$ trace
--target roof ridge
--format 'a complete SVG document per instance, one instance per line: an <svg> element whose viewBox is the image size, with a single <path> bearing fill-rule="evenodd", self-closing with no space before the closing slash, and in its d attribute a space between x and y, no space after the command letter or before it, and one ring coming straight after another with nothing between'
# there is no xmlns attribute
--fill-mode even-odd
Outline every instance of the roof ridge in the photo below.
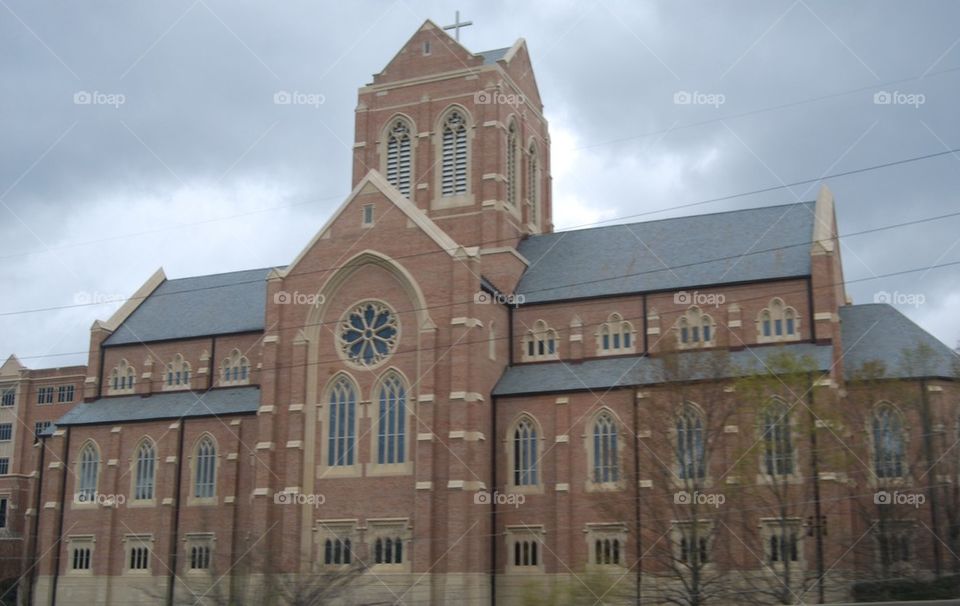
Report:
<svg viewBox="0 0 960 606"><path fill-rule="evenodd" d="M651 224L661 222L731 214L794 206L798 206L811 205L817 203L813 200L808 201L804 201L746 208L687 215L627 223L617 223L608 225L588 227L554 232L547 234L539 234L530 236L531 239L535 238L605 229L617 227Z"/></svg>
<svg viewBox="0 0 960 606"><path fill-rule="evenodd" d="M176 278L168 278L165 282L172 282L191 279L204 278L208 278L218 276L223 276L233 274L260 271L269 271L273 269L287 267L284 265L277 265L275 266L269 266L265 267L236 270L226 272L222 272L198 275L184 276Z"/></svg>

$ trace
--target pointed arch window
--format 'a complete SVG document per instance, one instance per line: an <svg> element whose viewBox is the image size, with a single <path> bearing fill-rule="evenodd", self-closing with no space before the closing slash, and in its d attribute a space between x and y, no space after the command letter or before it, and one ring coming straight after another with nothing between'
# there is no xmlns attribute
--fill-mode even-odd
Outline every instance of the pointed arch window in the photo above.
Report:
<svg viewBox="0 0 960 606"><path fill-rule="evenodd" d="M540 178L539 171L540 169L537 148L532 142L527 153L527 198L530 205L530 223L539 229L540 223L540 190L539 186Z"/></svg>
<svg viewBox="0 0 960 606"><path fill-rule="evenodd" d="M524 339L524 350L523 352L525 360L549 360L558 358L558 339L556 331L551 328L542 320L537 320L534 324L532 329L528 331Z"/></svg>
<svg viewBox="0 0 960 606"><path fill-rule="evenodd" d="M377 464L389 464L404 463L406 443L405 437L406 423L406 409L407 393L405 383L397 373L391 371L385 377L379 386L377 398L379 414L378 418L377 459Z"/></svg>
<svg viewBox="0 0 960 606"><path fill-rule="evenodd" d="M801 563L802 557L800 535L800 521L796 519L771 519L763 522L767 545L767 561L772 564L793 563Z"/></svg>
<svg viewBox="0 0 960 606"><path fill-rule="evenodd" d="M531 419L524 417L516 425L512 433L512 461L513 465L512 478L514 486L535 486L539 484L538 468L539 464L538 437L536 425Z"/></svg>
<svg viewBox="0 0 960 606"><path fill-rule="evenodd" d="M710 315L705 313L698 306L691 306L677 322L676 329L679 348L691 348L709 346L713 346L716 336L716 324Z"/></svg>
<svg viewBox="0 0 960 606"><path fill-rule="evenodd" d="M905 477L905 440L903 422L901 415L895 408L888 404L880 404L874 410L872 426L875 472L878 478L885 479L895 479Z"/></svg>
<svg viewBox="0 0 960 606"><path fill-rule="evenodd" d="M126 359L122 359L111 371L109 386L109 392L112 394L132 393L135 386L135 380L136 370Z"/></svg>
<svg viewBox="0 0 960 606"><path fill-rule="evenodd" d="M758 315L757 324L758 342L771 342L795 340L800 338L799 329L800 319L798 313L793 307L786 305L782 299L775 297L770 302Z"/></svg>
<svg viewBox="0 0 960 606"><path fill-rule="evenodd" d="M177 354L171 362L167 364L164 388L169 389L189 388L191 375L191 367L181 354Z"/></svg>
<svg viewBox="0 0 960 606"><path fill-rule="evenodd" d="M79 458L78 471L78 482L77 501L81 503L91 503L95 502L98 488L99 470L100 461L99 454L99 450L93 442L88 442L81 450Z"/></svg>
<svg viewBox="0 0 960 606"><path fill-rule="evenodd" d="M351 466L355 464L356 438L356 389L352 381L344 376L339 376L329 390L328 445L327 462L329 466Z"/></svg>
<svg viewBox="0 0 960 606"><path fill-rule="evenodd" d="M618 438L617 425L610 413L602 412L596 419L593 426L593 449L592 453L593 463L593 482L598 483L614 483L619 481L620 477L619 467Z"/></svg>
<svg viewBox="0 0 960 606"><path fill-rule="evenodd" d="M539 541L535 539L528 539L526 540L519 540L514 543L513 567L535 567L539 566Z"/></svg>
<svg viewBox="0 0 960 606"><path fill-rule="evenodd" d="M336 538L325 540L324 549L324 564L329 566L350 565L352 560L352 541L348 538L344 539Z"/></svg>
<svg viewBox="0 0 960 606"><path fill-rule="evenodd" d="M448 113L441 128L442 145L441 154L441 193L444 197L460 195L467 193L468 176L468 144L467 121L462 111L454 109Z"/></svg>
<svg viewBox="0 0 960 606"><path fill-rule="evenodd" d="M224 385L243 385L249 383L250 367L248 359L237 348L233 349L228 357L224 359L221 365L221 383Z"/></svg>
<svg viewBox="0 0 960 606"><path fill-rule="evenodd" d="M711 544L710 529L706 523L684 523L675 523L674 530L678 549L677 558L680 563L690 566L710 564L710 552Z"/></svg>
<svg viewBox="0 0 960 606"><path fill-rule="evenodd" d="M915 530L909 522L901 521L897 522L887 522L884 528L878 527L874 530L879 548L879 561L886 566L900 565L910 562L912 551L912 538L915 534Z"/></svg>
<svg viewBox="0 0 960 606"><path fill-rule="evenodd" d="M388 537L386 538L376 538L374 546L374 564L401 564L403 561L403 541L398 537Z"/></svg>
<svg viewBox="0 0 960 606"><path fill-rule="evenodd" d="M762 436L764 444L764 471L767 476L787 476L794 474L794 449L792 441L790 417L788 408L778 400L771 403L762 414Z"/></svg>
<svg viewBox="0 0 960 606"><path fill-rule="evenodd" d="M594 563L600 565L620 565L620 540L617 538L604 538L594 540Z"/></svg>
<svg viewBox="0 0 960 606"><path fill-rule="evenodd" d="M635 332L631 323L625 320L617 313L612 313L605 323L601 325L597 335L597 350L600 355L609 355L635 352Z"/></svg>
<svg viewBox="0 0 960 606"><path fill-rule="evenodd" d="M156 451L153 442L146 438L140 445L136 452L135 468L134 473L135 478L134 493L134 500L150 500L154 499L155 481L156 459Z"/></svg>
<svg viewBox="0 0 960 606"><path fill-rule="evenodd" d="M213 498L216 493L216 445L210 436L204 436L197 444L195 451L196 455L194 475L194 498Z"/></svg>
<svg viewBox="0 0 960 606"><path fill-rule="evenodd" d="M411 128L406 120L398 118L390 124L386 145L386 161L385 172L388 182L398 189L405 196L410 198L412 166L411 139Z"/></svg>
<svg viewBox="0 0 960 606"><path fill-rule="evenodd" d="M688 404L682 408L676 419L676 428L678 475L682 480L692 480L705 478L706 473L704 435L704 420L702 415L696 407Z"/></svg>
<svg viewBox="0 0 960 606"><path fill-rule="evenodd" d="M506 173L507 187L507 203L514 207L517 205L519 182L518 175L519 137L515 120L511 121L507 133Z"/></svg>

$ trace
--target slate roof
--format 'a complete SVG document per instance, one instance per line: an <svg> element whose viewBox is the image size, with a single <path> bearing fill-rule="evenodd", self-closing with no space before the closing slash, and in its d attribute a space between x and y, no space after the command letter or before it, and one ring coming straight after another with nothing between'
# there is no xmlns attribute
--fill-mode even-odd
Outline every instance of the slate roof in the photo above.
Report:
<svg viewBox="0 0 960 606"><path fill-rule="evenodd" d="M514 365L505 371L492 393L497 396L508 396L592 390L649 385L675 381L706 379L720 375L730 377L763 371L769 357L785 351L800 357L810 356L817 371L829 371L833 363L833 346L808 343L793 343L779 346L760 346L731 352L727 372L720 373L712 372L711 352L688 352L680 354L684 371L681 376L664 372L662 358L640 356L592 359L577 363L559 362ZM846 380L854 380L858 369L868 362L881 362L886 370L884 378L957 378L952 367L960 358L949 348L889 304L865 304L840 307L841 335L844 351L843 361ZM902 352L916 349L921 343L930 349L930 357L923 363L908 364Z"/></svg>
<svg viewBox="0 0 960 606"><path fill-rule="evenodd" d="M495 63L504 57L510 49L512 47L505 47L505 48L483 51L482 51L475 54L482 56L484 60L484 64L487 65Z"/></svg>
<svg viewBox="0 0 960 606"><path fill-rule="evenodd" d="M884 365L886 378L925 378L930 377L957 378L952 367L960 358L949 347L927 332L895 308L887 304L864 304L840 307L841 335L844 352L844 375L850 380L867 362L879 362ZM915 350L921 343L930 349L930 357L926 361L911 363L904 355L904 351Z"/></svg>
<svg viewBox="0 0 960 606"><path fill-rule="evenodd" d="M810 274L810 251L814 222L814 202L808 202L553 233L528 237L519 244L519 252L531 263L515 289L529 303L675 289L706 285L802 276Z"/></svg>
<svg viewBox="0 0 960 606"><path fill-rule="evenodd" d="M258 409L260 389L254 385L241 387L213 389L203 393L187 391L155 393L145 397L138 395L102 398L98 400L79 404L57 421L56 426L82 425L212 416L255 413Z"/></svg>
<svg viewBox="0 0 960 606"><path fill-rule="evenodd" d="M107 346L200 336L262 330L264 326L266 295L266 278L272 267L203 276L166 280L148 296L105 342Z"/></svg>
<svg viewBox="0 0 960 606"><path fill-rule="evenodd" d="M769 357L786 351L800 357L810 356L817 370L827 371L832 363L832 346L816 346L810 343L796 343L779 346L764 346L731 352L720 373L722 357L712 352L686 352L680 354L679 371L665 371L662 358L643 356L592 359L577 363L559 362L515 365L507 369L494 389L493 395L500 396L604 389L647 385L712 378L741 376L763 371Z"/></svg>

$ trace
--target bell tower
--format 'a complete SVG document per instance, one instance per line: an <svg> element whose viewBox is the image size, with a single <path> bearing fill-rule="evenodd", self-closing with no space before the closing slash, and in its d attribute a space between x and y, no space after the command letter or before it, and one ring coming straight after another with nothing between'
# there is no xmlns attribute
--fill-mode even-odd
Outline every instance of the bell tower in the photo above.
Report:
<svg viewBox="0 0 960 606"><path fill-rule="evenodd" d="M513 248L525 234L552 232L550 153L548 128L525 41L521 39L509 47L474 54L428 19L372 81L359 89L353 163L353 186L371 170L377 170L458 243L483 250Z"/></svg>

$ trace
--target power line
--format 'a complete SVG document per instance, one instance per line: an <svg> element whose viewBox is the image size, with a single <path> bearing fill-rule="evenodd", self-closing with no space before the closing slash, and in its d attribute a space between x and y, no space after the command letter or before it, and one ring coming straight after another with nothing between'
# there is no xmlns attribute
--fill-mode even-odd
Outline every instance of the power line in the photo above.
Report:
<svg viewBox="0 0 960 606"><path fill-rule="evenodd" d="M673 210L692 207L715 202L807 184L831 178L841 177L933 158L959 152L958 148L861 168L832 175L783 184L732 195L689 203L598 222L598 224L620 219L631 218ZM0 317L59 310L107 304L99 302L91 302L7 312L0 312ZM847 234L841 237L849 237L896 227L956 216L959 212L943 214L936 217L909 222ZM254 280L234 282L228 285L204 287L195 289L185 289L169 295L219 288L223 288L245 284L259 283L263 280ZM713 261L726 260L760 252L769 252L798 245L779 247L722 258L703 260L685 266L696 265ZM596 280L598 281L571 284L565 286L574 286L601 281L615 280L654 272L642 272L631 274ZM403 259L436 254L449 251L441 250L397 256L393 259ZM344 266L337 266L301 272L299 275L339 270ZM527 292L535 292L565 287L556 285L548 288L531 290ZM676 266L653 270L657 272L678 268L684 266ZM137 300L134 296L125 301ZM159 293L152 296L165 296Z"/></svg>
<svg viewBox="0 0 960 606"><path fill-rule="evenodd" d="M416 347L404 350L399 349L391 354L395 358L427 352L448 351L454 348L475 345L487 345L491 340L508 342L510 347L514 346L507 335L493 338L486 337L474 340L467 340L431 347ZM875 280L895 276L960 265L960 260L931 266L919 267L841 282L837 282L819 287L824 289L832 287ZM310 367L343 360L336 353L327 357L318 357L316 361L297 364L281 365L259 368L260 371L275 371ZM782 291L775 295L781 297L792 294L807 294L808 288L798 288L798 289ZM757 301L770 300L770 295L737 298L735 302ZM413 308L409 310L400 310L400 313L464 304L460 303L446 304L423 308ZM337 321L305 324L297 324L295 328L305 328L313 326L334 325ZM32 357L44 357L60 355L88 354L90 352L82 351L74 354L50 354ZM642 317L626 316L622 319L629 321L642 321ZM124 345L144 345L149 347L152 342L138 342ZM602 357L585 357L583 361L603 359ZM551 362L562 363L570 362L569 359L558 359ZM642 353L637 352L636 357L642 357ZM595 391L587 387L583 388L588 391ZM29 359L31 356L25 356L21 359ZM800 341L792 343L802 343L810 341ZM562 333L564 329L560 329L557 333Z"/></svg>
<svg viewBox="0 0 960 606"><path fill-rule="evenodd" d="M666 129L661 129L601 142L589 144L575 148L575 150L589 149L602 146L620 143L637 139L666 134L679 130L707 125L795 107L803 105L841 97L860 92L873 91L886 87L905 83L921 81L932 76L943 75L960 71L960 65L916 76L867 85L859 87L785 103L729 114L725 116L693 122Z"/></svg>
<svg viewBox="0 0 960 606"><path fill-rule="evenodd" d="M726 116L699 121L622 138L578 147L574 150L588 149L671 132L740 118L794 107L893 85L907 82L920 81L928 78L952 73L960 71L960 65L916 76L869 85L800 100L732 114ZM170 230L219 222L272 211L301 206L312 203L345 198L347 194L336 196L329 196L302 202L277 206L205 220L186 223L155 229L66 244L40 250L28 251L0 256L0 260L14 258L84 246L109 241L155 234ZM625 217L603 220L586 226L603 224L621 219L643 215L639 214ZM643 214L664 212L671 209L664 209ZM577 229L584 226L575 226L568 229ZM768 190L760 190L754 193L762 193ZM715 201L720 201L729 198L720 198Z"/></svg>
<svg viewBox="0 0 960 606"><path fill-rule="evenodd" d="M643 271L616 277L584 282L580 282L564 285L555 285L543 290L573 286L604 280L622 279L622 277L631 277L683 268L701 264L739 258L748 255L759 254L812 244L815 240L806 240L799 243L755 250L745 254L711 258L707 260ZM914 268L835 283L827 286L840 286L923 271L927 271L960 264L958 261L923 267ZM849 233L842 236L846 238L914 225L960 215L960 211L952 213L902 222L894 224ZM433 309L445 308L470 302L469 300L456 301L456 302L401 309L401 313L408 312L427 311ZM225 286L216 286L188 289L174 293L168 293L169 295L216 289L241 284L258 283L262 280L252 280L239 282ZM23 356L18 356L18 359L27 359L53 357L84 354L89 352L83 351L72 352L50 353L41 355ZM47 311L51 309L63 309L59 308L46 308L13 312L0 313L0 316ZM738 298L738 302L767 299L767 296ZM789 291L784 291L780 295L806 293L806 288ZM485 343L488 339L480 341L463 342L462 345ZM642 321L642 317L624 317L625 320ZM298 327L303 328L325 324L321 322L319 323L308 324ZM506 337L498 337L494 340L506 340ZM439 346L431 349L435 350L444 349ZM403 355L398 350L394 355ZM91 304L78 304L77 306L85 306ZM166 296L161 294L156 294L152 296ZM67 308L75 306L64 306Z"/></svg>

